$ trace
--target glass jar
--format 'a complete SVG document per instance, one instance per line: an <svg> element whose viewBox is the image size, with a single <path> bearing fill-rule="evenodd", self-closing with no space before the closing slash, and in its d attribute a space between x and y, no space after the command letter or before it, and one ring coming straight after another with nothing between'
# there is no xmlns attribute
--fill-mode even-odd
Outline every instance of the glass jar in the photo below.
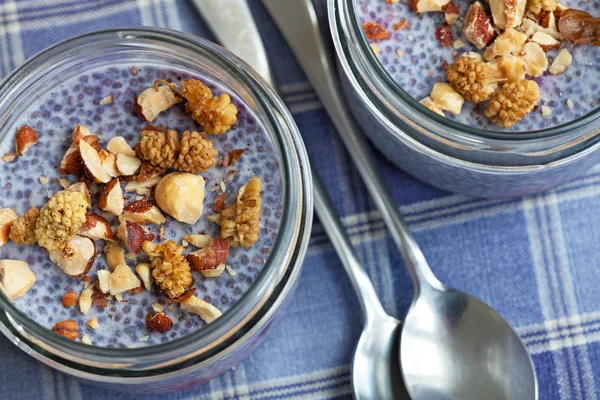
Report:
<svg viewBox="0 0 600 400"><path fill-rule="evenodd" d="M479 197L517 196L539 192L568 181L582 174L600 160L600 107L578 119L546 130L517 133L505 133L484 130L461 124L443 117L422 106L394 81L379 62L364 35L357 12L355 0L328 0L328 15L333 40L339 63L340 78L352 113L375 146L389 159L408 173L425 182L448 191Z"/></svg>
<svg viewBox="0 0 600 400"><path fill-rule="evenodd" d="M36 96L70 77L92 68L122 64L151 64L156 67L172 67L205 77L220 84L240 97L261 121L276 150L283 183L282 209L280 229L271 253L254 282L240 300L214 322L190 334L163 344L137 348L115 348L91 346L69 340L52 332L21 311L2 294L0 298L0 331L25 352L58 370L110 389L152 393L176 390L206 381L229 369L247 356L261 341L283 311L293 292L308 242L312 220L312 189L308 159L301 137L289 112L274 91L245 63L219 46L191 35L165 29L145 28L132 28L89 33L60 43L40 53L14 71L0 85L0 140L14 140L9 128Z"/></svg>

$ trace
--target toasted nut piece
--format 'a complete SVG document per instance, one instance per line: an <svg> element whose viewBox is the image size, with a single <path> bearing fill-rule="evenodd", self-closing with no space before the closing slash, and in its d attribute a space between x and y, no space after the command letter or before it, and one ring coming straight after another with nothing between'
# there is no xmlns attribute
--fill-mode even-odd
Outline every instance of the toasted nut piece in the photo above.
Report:
<svg viewBox="0 0 600 400"><path fill-rule="evenodd" d="M489 2L495 26L503 30L514 28L520 25L523 19L527 0L489 0Z"/></svg>
<svg viewBox="0 0 600 400"><path fill-rule="evenodd" d="M560 42L551 36L543 32L537 32L532 35L530 40L540 45L541 48L546 52L553 49L559 48L561 44Z"/></svg>
<svg viewBox="0 0 600 400"><path fill-rule="evenodd" d="M184 236L184 240L196 247L201 248L202 248L206 247L210 245L212 241L212 237L210 235L196 234L190 234L192 235L188 235Z"/></svg>
<svg viewBox="0 0 600 400"><path fill-rule="evenodd" d="M522 52L518 55L524 63L527 74L533 77L537 77L542 75L546 71L548 67L548 60L543 49L542 49L540 45L534 42L529 42L524 45Z"/></svg>
<svg viewBox="0 0 600 400"><path fill-rule="evenodd" d="M73 144L77 146L78 146L81 139L87 136L91 136L92 135L88 128L82 125L78 124L76 126L72 135Z"/></svg>
<svg viewBox="0 0 600 400"><path fill-rule="evenodd" d="M6 153L0 157L2 160L3 161L7 163L11 163L17 160L17 156L16 154L12 152L7 152L9 153Z"/></svg>
<svg viewBox="0 0 600 400"><path fill-rule="evenodd" d="M163 224L166 220L158 208L151 202L147 200L139 200L127 205L124 209L122 214L119 218L121 221L126 220L138 223Z"/></svg>
<svg viewBox="0 0 600 400"><path fill-rule="evenodd" d="M126 220L121 220L120 226L117 231L117 236L127 245L131 252L135 254L139 253L142 245L145 241L149 241L153 240L155 235L152 233L148 233L140 224Z"/></svg>
<svg viewBox="0 0 600 400"><path fill-rule="evenodd" d="M146 263L139 263L135 268L136 271L140 277L143 283L146 290L151 290L151 289L153 282L153 278L151 274L150 264Z"/></svg>
<svg viewBox="0 0 600 400"><path fill-rule="evenodd" d="M489 61L496 57L503 56L507 54L518 54L527 40L527 35L513 29L508 29L497 37L491 45L485 50L484 55L485 60Z"/></svg>
<svg viewBox="0 0 600 400"><path fill-rule="evenodd" d="M558 28L555 15L554 16L554 12L545 12L543 17L541 21L540 20L540 25L544 28L550 29L550 30L555 32L558 33Z"/></svg>
<svg viewBox="0 0 600 400"><path fill-rule="evenodd" d="M210 245L199 250L188 254L186 258L194 270L200 272L215 269L221 265L224 265L228 256L229 246L227 242L222 239L216 238L211 241Z"/></svg>
<svg viewBox="0 0 600 400"><path fill-rule="evenodd" d="M99 325L97 318L98 317L94 317L87 321L87 323L91 328L95 330L98 329Z"/></svg>
<svg viewBox="0 0 600 400"><path fill-rule="evenodd" d="M139 175L137 177L138 182L146 182L165 173L167 170L159 167L153 166L150 162L144 161L142 163Z"/></svg>
<svg viewBox="0 0 600 400"><path fill-rule="evenodd" d="M445 14L445 18L447 23L451 25L455 24L460 16L460 7L452 0L451 1L444 6L443 5L443 10Z"/></svg>
<svg viewBox="0 0 600 400"><path fill-rule="evenodd" d="M166 175L162 178L156 187L155 192L155 199L158 206L164 211L180 222L191 224L195 224L202 214L203 208L203 202L205 194L205 181L201 176L190 173L182 172L174 172Z"/></svg>
<svg viewBox="0 0 600 400"><path fill-rule="evenodd" d="M109 222L103 217L97 214L89 211L86 215L86 220L79 232L79 235L89 238L93 240L106 240L110 241L113 240L113 234Z"/></svg>
<svg viewBox="0 0 600 400"><path fill-rule="evenodd" d="M66 152L61 161L60 166L59 172L62 174L71 175L75 175L80 176L85 169L82 158L80 152L79 147L74 144L72 144Z"/></svg>
<svg viewBox="0 0 600 400"><path fill-rule="evenodd" d="M142 162L139 158L125 155L126 154L117 154L117 167L120 173L126 176L130 176L134 174L141 166Z"/></svg>
<svg viewBox="0 0 600 400"><path fill-rule="evenodd" d="M0 247L2 247L7 241L9 237L10 231L12 225L19 217L15 210L8 208L0 209Z"/></svg>
<svg viewBox="0 0 600 400"><path fill-rule="evenodd" d="M111 271L105 270L99 270L98 272L97 270L98 284L98 289L103 293L109 293L110 289L110 279Z"/></svg>
<svg viewBox="0 0 600 400"><path fill-rule="evenodd" d="M123 154L127 156L133 157L137 156L135 152L122 136L117 136L112 138L107 145L107 150L115 155Z"/></svg>
<svg viewBox="0 0 600 400"><path fill-rule="evenodd" d="M379 47L376 43L370 43L370 46L373 52L377 58L379 58L381 51Z"/></svg>
<svg viewBox="0 0 600 400"><path fill-rule="evenodd" d="M36 280L34 273L31 270L26 262L17 260L8 260L0 260L0 289L10 300L14 300L22 296L32 287Z"/></svg>
<svg viewBox="0 0 600 400"><path fill-rule="evenodd" d="M468 41L474 45L479 49L483 48L493 41L496 36L496 32L489 17L480 2L476 0L469 8L465 16L463 27L463 32Z"/></svg>
<svg viewBox="0 0 600 400"><path fill-rule="evenodd" d="M173 322L170 317L163 313L159 312L153 315L149 312L146 318L146 325L149 332L158 332L163 333L168 331L173 328Z"/></svg>
<svg viewBox="0 0 600 400"><path fill-rule="evenodd" d="M107 211L117 216L122 214L124 206L124 199L122 189L118 178L113 178L109 183L104 186L100 193L99 200L98 204L100 209Z"/></svg>
<svg viewBox="0 0 600 400"><path fill-rule="evenodd" d="M125 257L125 251L121 246L116 243L112 242L113 243L107 243L104 248L104 252L106 255L106 261L109 267L113 270L120 264L126 264Z"/></svg>
<svg viewBox="0 0 600 400"><path fill-rule="evenodd" d="M219 309L195 296L191 296L190 298L180 303L180 307L183 311L194 313L198 315L207 323L211 323L222 315L222 313Z"/></svg>
<svg viewBox="0 0 600 400"><path fill-rule="evenodd" d="M76 321L72 320L67 320L59 322L52 327L52 331L59 335L71 340L75 341L78 337L79 332L78 327Z"/></svg>
<svg viewBox="0 0 600 400"><path fill-rule="evenodd" d="M452 34L452 29L449 24L444 23L436 29L435 34L436 39L444 46L442 47L448 47L452 46L454 42L454 38Z"/></svg>
<svg viewBox="0 0 600 400"><path fill-rule="evenodd" d="M68 243L64 250L53 250L48 252L50 260L56 264L62 269L64 273L72 277L80 277L84 275L90 270L93 265L96 254L96 250L94 242L91 239L80 236L74 236Z"/></svg>
<svg viewBox="0 0 600 400"><path fill-rule="evenodd" d="M83 182L78 182L67 187L66 190L72 192L77 192L81 194L86 202L90 205L92 204L91 198L87 185Z"/></svg>
<svg viewBox="0 0 600 400"><path fill-rule="evenodd" d="M85 139L79 142L79 149L83 162L85 166L89 172L97 182L105 183L110 181L111 177L105 170L102 164L98 151L88 144Z"/></svg>
<svg viewBox="0 0 600 400"><path fill-rule="evenodd" d="M111 275L109 280L110 284L110 294L113 295L120 294L126 291L139 287L141 283L140 281L133 272L130 267L125 264L119 264L115 269Z"/></svg>
<svg viewBox="0 0 600 400"><path fill-rule="evenodd" d="M391 37L391 33L386 30L383 26L377 23L369 21L362 24L362 28L366 36L370 40L376 40L374 41L385 40Z"/></svg>
<svg viewBox="0 0 600 400"><path fill-rule="evenodd" d="M127 183L125 187L125 191L128 192L137 192L137 190L144 189L150 189L157 185L160 181L161 179L160 175L152 178L145 181L134 180Z"/></svg>
<svg viewBox="0 0 600 400"><path fill-rule="evenodd" d="M69 308L75 306L77 303L78 298L78 294L74 291L70 291L65 294L62 299L62 305L65 307Z"/></svg>
<svg viewBox="0 0 600 400"><path fill-rule="evenodd" d="M93 285L90 285L85 288L82 291L79 298L79 303L80 311L83 315L87 315L92 304L92 297L94 292L94 288Z"/></svg>
<svg viewBox="0 0 600 400"><path fill-rule="evenodd" d="M451 0L410 0L410 7L412 11L419 13L437 11L443 11L443 9Z"/></svg>
<svg viewBox="0 0 600 400"><path fill-rule="evenodd" d="M432 97L427 96L418 102L428 108L430 110L442 116L444 116L444 114L442 110L435 104L431 98Z"/></svg>
<svg viewBox="0 0 600 400"><path fill-rule="evenodd" d="M530 37L537 32L542 32L547 34L551 36L560 41L564 40L565 38L560 32L554 29L550 28L545 28L537 23L538 22L528 18L524 18L522 25L519 29L527 35L527 37Z"/></svg>
<svg viewBox="0 0 600 400"><path fill-rule="evenodd" d="M112 153L106 150L99 150L99 154L102 166L108 175L112 177L117 177L121 175L117 167L116 160L116 156Z"/></svg>
<svg viewBox="0 0 600 400"><path fill-rule="evenodd" d="M464 102L464 98L460 94L454 90L450 84L446 83L436 83L434 86L430 96L433 101L437 106L443 110L448 111L454 114L460 114L461 109Z"/></svg>
<svg viewBox="0 0 600 400"><path fill-rule="evenodd" d="M502 80L506 80L510 83L520 81L525 78L525 63L519 58L513 55L508 54L497 58L487 63L490 69L492 78Z"/></svg>
<svg viewBox="0 0 600 400"><path fill-rule="evenodd" d="M21 156L31 147L37 143L38 139L38 135L36 131L28 125L25 125L18 129L16 136L16 151L19 156Z"/></svg>
<svg viewBox="0 0 600 400"><path fill-rule="evenodd" d="M550 66L549 70L550 74L554 75L558 75L564 73L569 66L571 65L572 61L572 56L567 49L562 49L554 60Z"/></svg>
<svg viewBox="0 0 600 400"><path fill-rule="evenodd" d="M160 113L167 110L172 106L182 101L181 97L177 97L173 91L167 86L159 86L156 91L154 88L149 88L145 90L136 97L134 108L136 112L148 122L152 122L158 115Z"/></svg>
<svg viewBox="0 0 600 400"><path fill-rule="evenodd" d="M226 265L225 264L221 264L216 267L212 269L207 269L200 272L206 277L211 278L215 278L221 276L225 269Z"/></svg>
<svg viewBox="0 0 600 400"><path fill-rule="evenodd" d="M245 150L241 149L234 149L230 151L220 160L219 165L220 166L224 167L228 167L232 165L238 161L242 156Z"/></svg>

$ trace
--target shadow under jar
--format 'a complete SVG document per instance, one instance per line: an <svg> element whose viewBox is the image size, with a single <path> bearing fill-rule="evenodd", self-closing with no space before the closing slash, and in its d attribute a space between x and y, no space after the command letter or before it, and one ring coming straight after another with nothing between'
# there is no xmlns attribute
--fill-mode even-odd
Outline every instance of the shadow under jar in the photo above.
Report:
<svg viewBox="0 0 600 400"><path fill-rule="evenodd" d="M0 180L11 182L1 187L0 207L16 208L21 215L30 207L41 207L47 200L47 189L61 190L59 186L53 187L60 160L69 144L74 125L81 123L98 136L103 147L112 136L125 136L132 145L137 141L145 122L133 113L132 104L135 95L151 85L156 78L174 81L198 77L217 93L228 93L238 109L238 122L226 134L209 136L221 156L234 148L245 149L243 157L235 164L235 177L226 185L227 204L235 199L238 188L254 175L262 178L261 228L258 241L250 249L232 248L228 260L237 272L208 279L194 272L196 296L211 302L223 311L223 315L208 325L196 315L169 305L157 291L125 295L128 304L112 300L104 311L94 306L88 315L82 316L78 307L66 309L60 305L61 296L69 290L81 291L81 282L64 274L49 260L46 251L37 245L19 245L9 242L0 251L0 257L27 261L36 276L36 284L22 297L10 302L0 291L0 331L25 352L58 370L109 389L148 393L172 391L202 383L226 371L249 355L263 339L282 313L292 296L308 243L312 218L312 189L308 160L301 137L289 112L271 88L244 62L215 44L190 35L165 29L145 28L125 28L91 33L64 41L36 55L7 77L0 85L0 151L5 152L14 148L16 127L31 120L39 133L40 141L14 163L0 165ZM201 175L208 181L202 217L195 225L187 225L168 218L165 227L165 238L181 242L184 234L203 233L218 237L218 227L205 218L211 214L222 176L228 169L214 166ZM165 334L150 334L144 324L145 314L152 311L153 302L163 303L165 312L173 318L176 327ZM179 130L201 130L180 104L163 113L153 123ZM81 332L91 337L92 346L66 339L49 330L53 323L75 318ZM88 274L95 281L97 269L106 268L98 258ZM97 316L101 326L93 331L84 322ZM37 182L41 174L51 178L47 187ZM109 93L112 97L109 105L101 102ZM21 195L8 193L17 186Z"/></svg>
<svg viewBox="0 0 600 400"><path fill-rule="evenodd" d="M573 179L582 174L600 160L600 100L597 93L591 93L585 113L558 118L559 123L519 124L507 131L486 123L468 125L468 118L445 118L421 105L411 94L414 88L400 86L398 76L390 73L374 53L362 29L361 19L389 24L392 35L403 34L416 41L405 45L428 54L436 53L441 47L434 37L435 26L442 24L443 13L426 13L418 16L408 10L407 2L388 4L383 0L328 0L328 17L339 64L341 82L352 113L374 145L390 160L409 174L431 185L452 192L478 197L519 196L543 191ZM586 49L586 59L579 61L575 53L572 68L587 68L580 82L591 82L600 78L600 67L592 60L600 58L600 47ZM398 22L385 13L386 7L404 7L403 17L423 31L427 39L392 31L391 24ZM417 86L428 77L420 75L416 67L409 72L416 81L409 85ZM439 55L440 64L445 58L451 64L455 50L451 47ZM381 44L381 58L386 54L396 55L396 49ZM361 14L370 7L382 13ZM467 107L472 108L473 103L465 103L463 110ZM545 76L541 80L561 77ZM424 29L426 24L433 26L430 30ZM567 102L567 96L556 100ZM432 82L428 87L425 97L431 89ZM365 7L359 10L359 2Z"/></svg>

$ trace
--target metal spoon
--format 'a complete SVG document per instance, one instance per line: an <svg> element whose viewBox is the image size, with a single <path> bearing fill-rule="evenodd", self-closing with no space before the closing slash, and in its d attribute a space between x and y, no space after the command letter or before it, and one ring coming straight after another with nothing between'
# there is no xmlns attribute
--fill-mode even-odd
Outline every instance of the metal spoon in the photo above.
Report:
<svg viewBox="0 0 600 400"><path fill-rule="evenodd" d="M516 332L493 309L474 297L442 284L434 275L402 217L381 176L369 144L350 117L347 106L340 95L342 91L338 82L321 34L313 5L310 0L262 0L299 61L333 121L342 139L361 175L403 257L414 283L414 296L401 332L400 360L403 379L412 399L521 399L526 400L537 399L538 393L535 371L531 358ZM329 0L330 13L334 14L335 1ZM335 19L330 15L330 22L335 25Z"/></svg>

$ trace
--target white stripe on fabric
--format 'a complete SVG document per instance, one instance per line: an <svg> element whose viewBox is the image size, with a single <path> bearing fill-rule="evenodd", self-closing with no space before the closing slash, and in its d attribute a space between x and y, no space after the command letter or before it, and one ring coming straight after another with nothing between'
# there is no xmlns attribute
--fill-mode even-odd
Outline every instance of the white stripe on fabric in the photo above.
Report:
<svg viewBox="0 0 600 400"><path fill-rule="evenodd" d="M41 367L42 371L43 391L44 400L56 400L54 383L53 376L56 372L48 366L42 365Z"/></svg>
<svg viewBox="0 0 600 400"><path fill-rule="evenodd" d="M322 108L322 103L318 100L312 100L314 101L310 101L294 104L289 104L288 107L291 113L294 114L298 114L311 111L317 110Z"/></svg>
<svg viewBox="0 0 600 400"><path fill-rule="evenodd" d="M150 7L150 1L152 0L137 0L137 8L139 9L141 21L142 25L149 26L153 26L155 25Z"/></svg>
<svg viewBox="0 0 600 400"><path fill-rule="evenodd" d="M165 21L161 5L162 1L160 0L151 0L155 15L156 15L156 25L159 27L166 27L165 25Z"/></svg>
<svg viewBox="0 0 600 400"><path fill-rule="evenodd" d="M245 368L243 362L232 369L235 382L235 394L237 398L241 400L245 400L250 399L249 394L249 390L248 385Z"/></svg>
<svg viewBox="0 0 600 400"><path fill-rule="evenodd" d="M4 9L6 20L5 27L8 34L7 38L11 43L12 63L11 70L21 64L24 60L24 54L20 32L20 25L18 21L17 6L14 1L9 1L4 4ZM10 22L11 19L15 21Z"/></svg>
<svg viewBox="0 0 600 400"><path fill-rule="evenodd" d="M179 16L179 12L174 0L168 0L165 4L168 27L175 29L181 30L181 20Z"/></svg>

